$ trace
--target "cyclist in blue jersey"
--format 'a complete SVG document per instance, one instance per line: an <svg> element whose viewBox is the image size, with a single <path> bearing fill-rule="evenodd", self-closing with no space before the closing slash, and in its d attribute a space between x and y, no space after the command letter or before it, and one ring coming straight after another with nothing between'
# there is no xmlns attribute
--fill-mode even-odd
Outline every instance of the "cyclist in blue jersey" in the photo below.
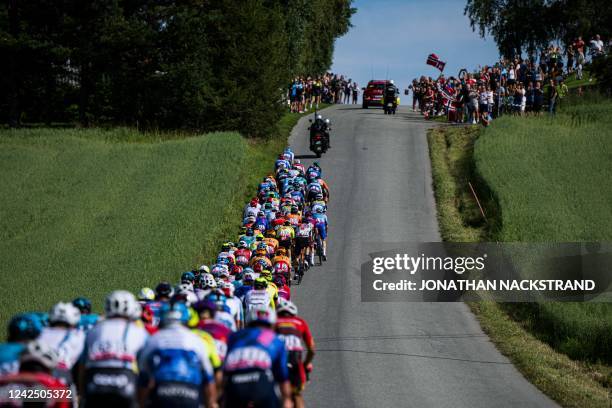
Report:
<svg viewBox="0 0 612 408"><path fill-rule="evenodd" d="M233 408L270 408L281 407L288 408L293 406L291 398L291 390L287 365L287 353L283 341L274 333L273 328L276 321L276 314L273 310L265 306L250 308L247 317L248 327L231 335L228 342L228 349L224 367L224 375L226 379L224 392L225 406ZM274 389L278 383L281 393L280 400Z"/></svg>
<svg viewBox="0 0 612 408"><path fill-rule="evenodd" d="M7 343L0 344L0 376L17 373L19 370L19 364L20 356L28 342L37 338L40 334L42 329L42 325L39 319L34 314L21 314L12 318L8 326L8 334Z"/></svg>
<svg viewBox="0 0 612 408"><path fill-rule="evenodd" d="M207 407L217 407L215 386L213 370L206 346L199 336L186 327L190 317L188 309L183 303L166 304L162 313L161 328L156 334L150 337L140 354L139 359L140 374L139 379L139 398L141 406L154 407L188 407L198 408L203 404Z"/></svg>
<svg viewBox="0 0 612 408"><path fill-rule="evenodd" d="M78 328L86 332L95 326L98 321L99 317L97 314L92 313L92 305L90 300L84 297L80 297L73 300L72 303L79 310L81 314L80 320Z"/></svg>

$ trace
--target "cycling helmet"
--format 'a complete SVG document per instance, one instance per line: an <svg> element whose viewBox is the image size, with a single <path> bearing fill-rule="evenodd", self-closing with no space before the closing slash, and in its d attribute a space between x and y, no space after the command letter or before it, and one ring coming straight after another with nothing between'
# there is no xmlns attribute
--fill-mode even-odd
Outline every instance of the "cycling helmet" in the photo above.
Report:
<svg viewBox="0 0 612 408"><path fill-rule="evenodd" d="M89 299L82 297L78 297L72 301L73 306L77 307L79 310L81 314L90 314L91 312L92 307L91 302Z"/></svg>
<svg viewBox="0 0 612 408"><path fill-rule="evenodd" d="M215 279L213 275L211 274L205 274L207 275L202 275L204 278L202 284L202 288L205 289L213 289L217 287L217 284Z"/></svg>
<svg viewBox="0 0 612 408"><path fill-rule="evenodd" d="M51 346L43 342L36 340L29 342L27 346L20 356L20 364L36 363L41 365L50 371L52 371L57 365L59 361L59 354Z"/></svg>
<svg viewBox="0 0 612 408"><path fill-rule="evenodd" d="M274 310L266 306L260 305L249 309L246 319L249 325L257 324L261 324L266 325L272 327L276 322L276 314Z"/></svg>
<svg viewBox="0 0 612 408"><path fill-rule="evenodd" d="M231 247L230 243L224 243L221 247L221 251L224 252L228 252L230 251L232 246Z"/></svg>
<svg viewBox="0 0 612 408"><path fill-rule="evenodd" d="M70 303L64 302L60 302L54 305L49 313L49 320L50 324L61 323L67 324L68 326L75 327L77 326L80 320L80 316L81 314L77 308Z"/></svg>
<svg viewBox="0 0 612 408"><path fill-rule="evenodd" d="M208 266L206 265L201 265L198 270L201 273L210 273L210 270Z"/></svg>
<svg viewBox="0 0 612 408"><path fill-rule="evenodd" d="M245 272L243 276L243 282L245 285L248 281L249 285L250 283L254 282L255 278L254 273L250 272Z"/></svg>
<svg viewBox="0 0 612 408"><path fill-rule="evenodd" d="M184 272L181 276L181 283L188 283L193 284L195 281L195 275L190 271L186 272Z"/></svg>
<svg viewBox="0 0 612 408"><path fill-rule="evenodd" d="M132 293L124 290L117 290L110 293L107 297L105 303L105 313L107 317L121 317L131 319L137 318L141 312L141 308L139 304Z"/></svg>
<svg viewBox="0 0 612 408"><path fill-rule="evenodd" d="M178 302L173 304L165 303L162 308L161 315L161 325L167 325L167 324L179 322L186 325L188 322L190 317L188 307L184 303Z"/></svg>
<svg viewBox="0 0 612 408"><path fill-rule="evenodd" d="M225 310L227 303L227 298L225 294L221 291L217 291L213 292L206 296L206 300L207 299L215 303L217 307L217 310L220 311Z"/></svg>
<svg viewBox="0 0 612 408"><path fill-rule="evenodd" d="M321 206L317 207L313 210L315 210L315 213L322 214L324 211L323 207L319 207Z"/></svg>
<svg viewBox="0 0 612 408"><path fill-rule="evenodd" d="M276 236L276 232L272 229L266 230L265 237L271 238L275 238Z"/></svg>
<svg viewBox="0 0 612 408"><path fill-rule="evenodd" d="M29 314L21 314L12 318L8 326L8 342L14 342L27 341L35 339L39 336L42 330L42 323L35 315Z"/></svg>
<svg viewBox="0 0 612 408"><path fill-rule="evenodd" d="M323 194L321 193L317 193L315 196L316 200L323 200L324 198Z"/></svg>
<svg viewBox="0 0 612 408"><path fill-rule="evenodd" d="M187 282L185 283L178 284L175 290L176 293L180 293L193 292L194 290L193 284Z"/></svg>
<svg viewBox="0 0 612 408"><path fill-rule="evenodd" d="M162 282L157 285L157 286L155 290L157 299L158 298L163 297L168 297L168 298L172 297L173 293L173 289L170 283L166 282Z"/></svg>
<svg viewBox="0 0 612 408"><path fill-rule="evenodd" d="M286 313L292 316L296 316L298 314L298 310L296 305L292 302L283 298L280 298L278 303L277 310L277 314Z"/></svg>
<svg viewBox="0 0 612 408"><path fill-rule="evenodd" d="M276 287L281 287L286 285L286 281L285 277L279 274L278 274L273 277L273 283L278 286Z"/></svg>
<svg viewBox="0 0 612 408"><path fill-rule="evenodd" d="M138 300L141 301L151 301L155 299L155 293L152 289L147 287L144 287L139 291L138 296Z"/></svg>
<svg viewBox="0 0 612 408"><path fill-rule="evenodd" d="M247 228L245 232L246 236L253 236L254 234L254 232L252 228Z"/></svg>
<svg viewBox="0 0 612 408"><path fill-rule="evenodd" d="M276 256L286 256L287 254L287 253L286 249L281 247L282 248L278 248L275 253Z"/></svg>
<svg viewBox="0 0 612 408"><path fill-rule="evenodd" d="M240 240L238 244L238 248L248 248L248 245L246 241L242 240Z"/></svg>
<svg viewBox="0 0 612 408"><path fill-rule="evenodd" d="M193 309L199 314L205 311L208 311L211 315L211 317L214 317L214 315L217 310L217 306L215 302L211 300L207 299L205 299L197 302L193 305Z"/></svg>
<svg viewBox="0 0 612 408"><path fill-rule="evenodd" d="M255 279L254 284L254 288L257 289L263 289L267 288L268 285L268 281L263 277L259 277Z"/></svg>
<svg viewBox="0 0 612 408"><path fill-rule="evenodd" d="M262 270L264 271L260 272L260 277L264 278L268 282L272 282L272 275L271 271L267 270Z"/></svg>

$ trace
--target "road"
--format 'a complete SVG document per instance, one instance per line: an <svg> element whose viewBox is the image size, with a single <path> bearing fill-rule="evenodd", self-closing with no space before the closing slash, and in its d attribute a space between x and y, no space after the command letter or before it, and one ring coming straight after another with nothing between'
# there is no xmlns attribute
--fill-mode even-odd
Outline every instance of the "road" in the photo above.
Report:
<svg viewBox="0 0 612 408"><path fill-rule="evenodd" d="M386 302L361 303L360 265L367 260L368 242L440 242L431 183L431 174L425 131L428 124L403 106L395 117L386 117L380 109L363 110L357 105L338 105L323 111L333 121L332 149L319 160L331 190L331 200L328 212L330 222L329 257L324 266L309 270L299 288L294 286L294 298L302 316L310 323L318 348L313 376L305 395L309 407L548 407L556 405L532 385L501 355L483 332L475 318L464 303ZM309 156L307 137L307 118L302 118L290 136L290 145L298 156ZM302 162L309 165L314 159L303 157Z"/></svg>

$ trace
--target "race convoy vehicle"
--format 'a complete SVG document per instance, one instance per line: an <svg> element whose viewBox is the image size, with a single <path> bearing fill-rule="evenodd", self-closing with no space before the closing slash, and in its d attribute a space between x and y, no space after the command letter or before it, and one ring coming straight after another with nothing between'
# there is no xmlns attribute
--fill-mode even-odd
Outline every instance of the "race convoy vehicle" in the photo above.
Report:
<svg viewBox="0 0 612 408"><path fill-rule="evenodd" d="M315 162L306 168L287 148L276 161L274 170L259 183L257 193L244 208L242 223L245 233L223 244L210 265L203 265L178 275L176 284L165 282L142 288L137 297L124 290L113 291L105 300L104 315L92 315L90 299L78 298L71 302L58 302L49 313L28 313L15 316L9 324L8 342L0 345L0 405L12 404L11 396L16 387L24 392L34 392L50 407L81 406L85 407L110 406L251 407L304 406L302 394L310 373L315 350L309 326L298 314L296 305L290 301L292 283L298 284L309 275L308 270L315 265L315 253L321 265L326 259L327 215L330 192L319 163Z"/></svg>
<svg viewBox="0 0 612 408"><path fill-rule="evenodd" d="M387 86L392 83L390 80L372 80L368 82L367 87L362 88L363 92L362 108L366 109L371 106L376 106L383 107L384 93Z"/></svg>

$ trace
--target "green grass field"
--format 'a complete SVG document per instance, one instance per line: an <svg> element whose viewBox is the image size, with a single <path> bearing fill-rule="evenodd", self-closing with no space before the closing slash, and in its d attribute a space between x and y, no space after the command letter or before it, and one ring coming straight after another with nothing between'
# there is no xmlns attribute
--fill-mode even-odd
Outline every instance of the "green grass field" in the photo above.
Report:
<svg viewBox="0 0 612 408"><path fill-rule="evenodd" d="M482 241L587 241L612 239L612 152L611 101L599 98L567 100L556 118L540 117L517 118L509 117L498 119L487 129L476 127L438 127L428 135L441 234L445 240L459 242ZM500 305L488 302L471 305L485 330L496 344L533 383L564 406L573 407L595 406L608 407L612 379L612 305L608 303L589 304L575 303L512 304ZM484 201L488 222L484 221L469 190L468 180L479 188L480 199Z"/></svg>
<svg viewBox="0 0 612 408"><path fill-rule="evenodd" d="M40 129L0 130L0 252L2 260L0 275L0 323L3 327L13 313L32 310L46 311L55 302L81 296L90 297L99 311L106 293L117 288L136 290L143 286L152 286L162 279L176 281L180 273L202 262L209 262L224 240L235 239L238 233L243 204L255 191L258 180L272 170L276 155L285 146L287 136L301 115L287 113L278 124L278 133L265 140L246 139L235 133L217 133L190 137L179 133L144 134L128 129Z"/></svg>

